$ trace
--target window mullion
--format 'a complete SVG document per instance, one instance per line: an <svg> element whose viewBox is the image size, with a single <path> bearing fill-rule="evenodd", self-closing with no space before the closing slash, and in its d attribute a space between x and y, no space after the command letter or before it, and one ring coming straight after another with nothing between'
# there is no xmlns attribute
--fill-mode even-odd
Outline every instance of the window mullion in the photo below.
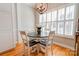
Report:
<svg viewBox="0 0 79 59"><path fill-rule="evenodd" d="M64 17L64 32L63 30L64 34L65 36L65 29L66 17L66 8L65 6Z"/></svg>
<svg viewBox="0 0 79 59"><path fill-rule="evenodd" d="M58 33L58 8L57 11L57 16L56 14L57 18L56 16L57 20L56 25L57 23L56 28L56 33Z"/></svg>
<svg viewBox="0 0 79 59"><path fill-rule="evenodd" d="M50 24L51 22L50 26L50 30L51 32L52 20L52 11L51 14L51 20Z"/></svg>
<svg viewBox="0 0 79 59"><path fill-rule="evenodd" d="M45 29L47 30L47 11L46 14L46 25Z"/></svg>
<svg viewBox="0 0 79 59"><path fill-rule="evenodd" d="M43 14L42 16L42 26L43 24ZM42 30L43 32L43 29Z"/></svg>

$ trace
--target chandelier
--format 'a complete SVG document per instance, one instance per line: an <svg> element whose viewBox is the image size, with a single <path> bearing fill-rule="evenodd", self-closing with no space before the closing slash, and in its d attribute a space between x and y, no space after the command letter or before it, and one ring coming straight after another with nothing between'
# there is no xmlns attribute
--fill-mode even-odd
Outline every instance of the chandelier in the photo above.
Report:
<svg viewBox="0 0 79 59"><path fill-rule="evenodd" d="M35 10L39 13L42 14L47 11L48 5L47 3L40 3L36 4Z"/></svg>

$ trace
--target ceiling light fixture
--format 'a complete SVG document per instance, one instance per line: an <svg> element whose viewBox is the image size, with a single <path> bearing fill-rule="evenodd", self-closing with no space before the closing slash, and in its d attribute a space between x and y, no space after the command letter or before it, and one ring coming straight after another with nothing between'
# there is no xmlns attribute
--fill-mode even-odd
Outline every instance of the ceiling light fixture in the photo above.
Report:
<svg viewBox="0 0 79 59"><path fill-rule="evenodd" d="M37 3L35 9L38 13L42 14L46 12L48 7L48 4L46 3Z"/></svg>

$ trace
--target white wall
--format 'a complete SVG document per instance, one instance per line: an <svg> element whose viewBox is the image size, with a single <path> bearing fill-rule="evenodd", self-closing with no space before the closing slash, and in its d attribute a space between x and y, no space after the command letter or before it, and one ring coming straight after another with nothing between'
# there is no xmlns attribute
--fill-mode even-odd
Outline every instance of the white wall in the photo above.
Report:
<svg viewBox="0 0 79 59"><path fill-rule="evenodd" d="M5 51L7 50L15 47L15 45L14 40L15 42L14 37L13 31L14 27L13 24L13 20L14 20L16 19L13 19L12 14L12 4L6 3L0 3L0 52Z"/></svg>
<svg viewBox="0 0 79 59"><path fill-rule="evenodd" d="M33 9L30 7L24 4L22 4L22 7L21 12L22 10L21 16L22 14L21 24L22 30L29 31L35 30L34 29L34 23L35 25L34 21L35 22Z"/></svg>
<svg viewBox="0 0 79 59"><path fill-rule="evenodd" d="M21 39L19 31L21 30L25 30L23 31L29 32L34 31L35 27L35 18L33 9L25 4L17 4L17 10L18 22L18 38L20 42Z"/></svg>
<svg viewBox="0 0 79 59"><path fill-rule="evenodd" d="M73 50L76 48L74 48L75 46L75 40L70 38L63 37L59 36L56 36L53 41L53 43L57 44L64 47L69 48Z"/></svg>
<svg viewBox="0 0 79 59"><path fill-rule="evenodd" d="M16 45L17 38L18 39L20 43L21 39L19 31L22 30L26 30L24 31L29 32L34 31L35 27L35 18L33 9L25 4L21 4L17 3L19 4L13 4L5 3L3 4L4 3L0 4L0 52L5 51L9 49L14 48Z"/></svg>

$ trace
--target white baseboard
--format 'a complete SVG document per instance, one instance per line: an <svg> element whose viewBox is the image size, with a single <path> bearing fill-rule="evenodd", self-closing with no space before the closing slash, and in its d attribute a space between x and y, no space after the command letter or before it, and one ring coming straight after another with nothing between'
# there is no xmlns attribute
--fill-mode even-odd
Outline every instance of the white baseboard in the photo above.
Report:
<svg viewBox="0 0 79 59"><path fill-rule="evenodd" d="M72 50L76 50L74 49L76 48L65 45L62 44L57 42L52 42L55 44L62 46L66 48L68 48Z"/></svg>

